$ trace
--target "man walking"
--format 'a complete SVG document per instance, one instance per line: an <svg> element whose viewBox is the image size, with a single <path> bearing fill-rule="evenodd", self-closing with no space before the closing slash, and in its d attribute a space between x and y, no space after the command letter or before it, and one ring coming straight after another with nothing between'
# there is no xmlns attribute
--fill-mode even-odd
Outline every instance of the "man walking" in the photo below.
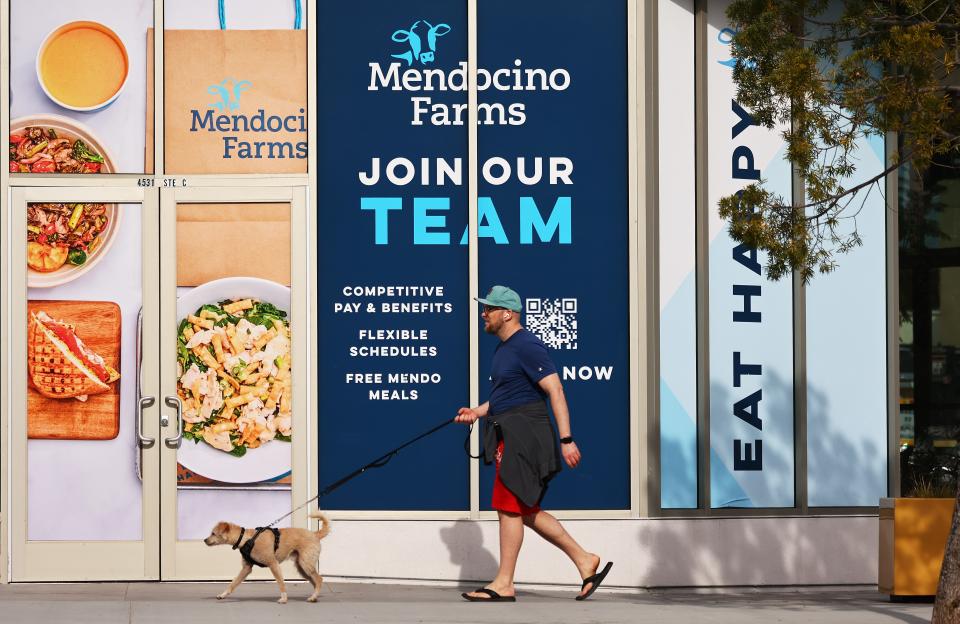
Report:
<svg viewBox="0 0 960 624"><path fill-rule="evenodd" d="M515 601L514 573L526 526L563 551L575 565L583 581L577 600L585 600L598 588L613 564L609 561L599 573L600 557L584 550L567 532L555 517L539 508L548 483L561 469L560 455L571 469L578 465L581 455L572 437L568 410L559 376L544 344L521 326L521 300L516 292L504 286L493 286L486 298L476 298L483 306L484 331L497 336L500 342L495 351L491 367L492 386L488 401L474 408L461 407L455 420L466 425L486 417L484 432L484 458L486 463L497 463L491 506L498 511L500 542L500 563L497 575L487 586L461 595L468 601ZM559 448L550 422L545 399L550 401L560 438Z"/></svg>

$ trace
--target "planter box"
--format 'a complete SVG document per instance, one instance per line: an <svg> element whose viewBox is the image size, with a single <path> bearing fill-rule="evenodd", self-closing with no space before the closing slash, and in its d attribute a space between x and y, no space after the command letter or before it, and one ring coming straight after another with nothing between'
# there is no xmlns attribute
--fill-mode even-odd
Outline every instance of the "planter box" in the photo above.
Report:
<svg viewBox="0 0 960 624"><path fill-rule="evenodd" d="M880 500L879 513L879 556L878 589L892 597L935 596L955 503L954 498L886 498Z"/></svg>

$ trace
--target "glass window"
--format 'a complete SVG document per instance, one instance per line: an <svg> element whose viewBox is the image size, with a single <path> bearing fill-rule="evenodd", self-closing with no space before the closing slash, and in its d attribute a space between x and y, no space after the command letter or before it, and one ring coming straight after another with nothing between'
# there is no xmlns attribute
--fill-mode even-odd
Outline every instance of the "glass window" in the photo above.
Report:
<svg viewBox="0 0 960 624"><path fill-rule="evenodd" d="M794 465L794 398L792 284L789 278L776 282L768 281L762 271L766 256L732 240L725 224L717 215L719 199L737 192L755 180L765 179L768 187L783 197L791 197L791 170L783 157L784 143L779 129L757 127L748 113L736 102L736 90L729 61L732 34L724 14L727 2L708 3L708 24L706 29L707 115L708 145L709 261L710 481L711 508L790 507L795 506Z"/></svg>
<svg viewBox="0 0 960 624"><path fill-rule="evenodd" d="M377 3L375 27L370 27L370 7L363 3L321 3L319 23L340 25L318 39L318 134L318 220L319 480L321 488L454 414L469 401L469 304L467 247L463 240L468 215L466 102L467 4L420 0L413 3ZM396 456L386 470L372 470L322 500L324 508L360 510L469 510L469 462L463 446L466 427L447 427Z"/></svg>
<svg viewBox="0 0 960 624"><path fill-rule="evenodd" d="M628 154L626 2L595 2L586 13L581 2L484 0L478 6L479 194L479 283L482 294L497 283L516 289L523 303L522 325L545 343L562 382L570 412L572 432L585 460L574 470L565 471L552 485L546 504L556 509L628 509L630 505L630 343L629 320ZM480 401L488 397L491 360L499 340L479 328ZM484 466L481 480L480 509L490 509L493 466ZM590 46L556 46L557 41L591 41Z"/></svg>
<svg viewBox="0 0 960 624"><path fill-rule="evenodd" d="M164 165L166 174L286 174L307 172L307 33L305 29L304 0L269 2L245 0L223 0L199 4L192 0L168 0L164 3L165 15L164 48Z"/></svg>
<svg viewBox="0 0 960 624"><path fill-rule="evenodd" d="M29 203L27 207L27 283L28 287L27 354L28 381L27 404L28 539L43 541L82 540L140 540L142 536L140 461L134 439L132 414L139 398L140 319L142 284L141 261L141 210L140 205L103 203ZM63 522L62 509L70 508L70 522Z"/></svg>
<svg viewBox="0 0 960 624"><path fill-rule="evenodd" d="M954 154L936 160L928 171L920 174L905 166L900 169L900 430L901 492L906 496L954 496L956 489L956 471L960 466L960 331L960 221L956 208L960 203L960 157Z"/></svg>
<svg viewBox="0 0 960 624"><path fill-rule="evenodd" d="M40 6L29 0L12 0L10 30L10 172L20 174L43 173L79 174L140 173L150 170L152 162L145 162L145 145L152 144L152 123L147 123L148 100L152 95L152 86L148 81L148 62L152 48L153 1L109 0L81 3L70 0L50 0Z"/></svg>

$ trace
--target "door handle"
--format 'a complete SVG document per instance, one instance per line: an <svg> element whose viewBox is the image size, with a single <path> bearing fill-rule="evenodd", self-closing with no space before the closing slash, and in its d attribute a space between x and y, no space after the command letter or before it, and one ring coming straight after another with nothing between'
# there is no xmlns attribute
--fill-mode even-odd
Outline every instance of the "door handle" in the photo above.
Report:
<svg viewBox="0 0 960 624"><path fill-rule="evenodd" d="M155 398L151 396L145 396L138 399L137 420L137 425L136 425L138 441L140 448L145 449L151 448L155 442L155 438L148 437L143 434L143 412L145 408L152 406L155 402Z"/></svg>
<svg viewBox="0 0 960 624"><path fill-rule="evenodd" d="M177 435L173 437L167 438L164 441L167 447L175 449L179 447L183 437L182 401L176 396L166 396L164 401L167 406L176 409L176 417Z"/></svg>

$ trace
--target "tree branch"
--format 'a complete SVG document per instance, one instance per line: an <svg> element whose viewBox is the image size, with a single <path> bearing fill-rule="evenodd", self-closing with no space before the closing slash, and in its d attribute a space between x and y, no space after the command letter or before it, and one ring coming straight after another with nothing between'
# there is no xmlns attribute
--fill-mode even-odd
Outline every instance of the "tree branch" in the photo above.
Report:
<svg viewBox="0 0 960 624"><path fill-rule="evenodd" d="M829 205L809 217L805 217L809 222L818 219L835 207L839 199L851 194L854 194L863 188L876 182L895 170L905 161L909 160L912 153L908 157L891 165L878 174L867 180L827 200L812 202L799 207L803 209L814 207L829 201Z"/></svg>

